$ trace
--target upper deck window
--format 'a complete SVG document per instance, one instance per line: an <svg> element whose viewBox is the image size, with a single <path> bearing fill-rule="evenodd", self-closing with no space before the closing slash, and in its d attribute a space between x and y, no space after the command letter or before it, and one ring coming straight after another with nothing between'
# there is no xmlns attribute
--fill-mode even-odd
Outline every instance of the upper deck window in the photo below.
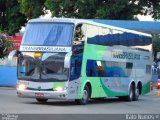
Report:
<svg viewBox="0 0 160 120"><path fill-rule="evenodd" d="M50 23L39 22L35 23L29 23L27 26L22 42L23 45L47 45L64 46L70 46L72 44L71 40L72 42L73 26L74 28L73 24L67 23Z"/></svg>

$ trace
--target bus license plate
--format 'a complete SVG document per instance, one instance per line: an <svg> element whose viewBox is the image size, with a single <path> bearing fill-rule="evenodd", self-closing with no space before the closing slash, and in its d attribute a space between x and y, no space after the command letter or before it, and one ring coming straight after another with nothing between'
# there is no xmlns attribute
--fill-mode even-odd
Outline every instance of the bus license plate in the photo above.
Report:
<svg viewBox="0 0 160 120"><path fill-rule="evenodd" d="M35 93L35 96L38 97L44 97L44 93Z"/></svg>

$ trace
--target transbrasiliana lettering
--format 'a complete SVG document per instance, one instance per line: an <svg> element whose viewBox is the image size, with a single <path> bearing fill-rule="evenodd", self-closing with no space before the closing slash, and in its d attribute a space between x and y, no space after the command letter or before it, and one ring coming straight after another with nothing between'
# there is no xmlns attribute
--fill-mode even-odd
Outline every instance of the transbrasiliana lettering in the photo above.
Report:
<svg viewBox="0 0 160 120"><path fill-rule="evenodd" d="M111 54L113 54L113 58L123 59L136 60L140 60L140 54L128 52L121 52L115 51Z"/></svg>

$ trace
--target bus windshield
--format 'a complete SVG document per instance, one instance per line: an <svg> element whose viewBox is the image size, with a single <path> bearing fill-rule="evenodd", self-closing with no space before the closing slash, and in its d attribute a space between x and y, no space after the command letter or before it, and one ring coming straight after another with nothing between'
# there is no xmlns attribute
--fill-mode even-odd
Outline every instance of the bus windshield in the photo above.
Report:
<svg viewBox="0 0 160 120"><path fill-rule="evenodd" d="M67 81L68 79L68 72L69 72L68 68L64 68L64 60L66 53L43 53L42 57L40 58L35 58L28 55L24 55L18 59L18 78L21 79L25 80L46 82L59 81Z"/></svg>
<svg viewBox="0 0 160 120"><path fill-rule="evenodd" d="M71 46L71 43L73 31L73 24L67 23L54 23L38 22L32 22L34 23L29 23L26 28L26 30L21 44L24 45L43 45L65 46Z"/></svg>

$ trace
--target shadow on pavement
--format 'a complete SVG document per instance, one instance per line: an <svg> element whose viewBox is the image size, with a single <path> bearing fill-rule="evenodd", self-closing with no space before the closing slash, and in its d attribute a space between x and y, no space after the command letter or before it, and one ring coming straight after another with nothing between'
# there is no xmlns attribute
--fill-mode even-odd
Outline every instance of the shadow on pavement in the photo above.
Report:
<svg viewBox="0 0 160 120"><path fill-rule="evenodd" d="M37 105L35 104L39 105L38 104L42 105L46 105L61 106L77 106L76 102L74 101L59 101L49 100L48 102L44 103L39 103L35 101L36 102L24 102L22 103L30 104L34 104ZM113 104L121 102L126 102L128 101L121 100L117 98L109 98L105 99L91 99L87 105L91 105L102 104L110 104L115 103Z"/></svg>

